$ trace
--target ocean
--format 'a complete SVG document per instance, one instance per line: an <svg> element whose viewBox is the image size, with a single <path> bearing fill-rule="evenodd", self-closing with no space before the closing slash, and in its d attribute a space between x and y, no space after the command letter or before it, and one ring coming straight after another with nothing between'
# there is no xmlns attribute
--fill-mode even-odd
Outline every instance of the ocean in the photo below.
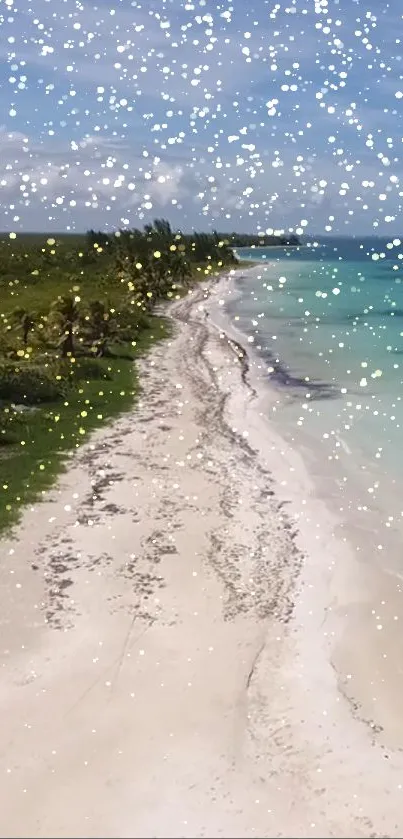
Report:
<svg viewBox="0 0 403 839"><path fill-rule="evenodd" d="M236 278L234 291L226 307L226 315L248 345L250 357L263 378L275 388L277 397L270 416L283 436L300 450L323 495L337 510L341 526L353 530L357 549L362 549L365 532L367 549L372 544L375 551L387 550L395 569L403 536L403 403L402 397L403 341L403 243L398 239L348 239L336 238L296 248L267 248L237 249L238 259L259 261L258 265Z"/></svg>

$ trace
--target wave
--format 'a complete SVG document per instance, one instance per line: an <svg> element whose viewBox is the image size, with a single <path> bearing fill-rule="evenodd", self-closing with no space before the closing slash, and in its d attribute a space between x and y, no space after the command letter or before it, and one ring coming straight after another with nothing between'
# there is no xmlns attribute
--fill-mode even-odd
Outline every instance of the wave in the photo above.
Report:
<svg viewBox="0 0 403 839"><path fill-rule="evenodd" d="M403 309L395 308L390 309L368 309L368 311L357 313L351 313L347 316L347 320L358 320L362 318L368 319L369 318L379 318L388 317L403 318Z"/></svg>

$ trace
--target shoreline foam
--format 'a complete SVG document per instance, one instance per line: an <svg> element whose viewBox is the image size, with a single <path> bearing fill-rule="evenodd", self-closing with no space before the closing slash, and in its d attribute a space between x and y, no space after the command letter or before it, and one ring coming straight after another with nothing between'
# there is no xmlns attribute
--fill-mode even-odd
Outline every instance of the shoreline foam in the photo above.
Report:
<svg viewBox="0 0 403 839"><path fill-rule="evenodd" d="M368 673L374 658L368 654L361 673L353 672L352 699L345 681L350 628L357 630L352 646L359 642L369 654L368 610L372 598L381 597L387 583L376 574L369 578L334 532L334 518L315 494L315 486L297 452L272 429L264 414L259 372L242 366L224 331L203 321L204 291L199 289L169 310L178 327L176 338L155 348L141 363L142 398L137 409L100 432L75 457L48 500L26 513L15 537L2 542L0 577L3 593L0 703L6 725L0 738L4 776L0 796L3 836L170 836L399 836L402 830L399 690L391 693L397 703L390 728L382 730L364 710ZM381 696L380 716L391 713L390 697Z"/></svg>

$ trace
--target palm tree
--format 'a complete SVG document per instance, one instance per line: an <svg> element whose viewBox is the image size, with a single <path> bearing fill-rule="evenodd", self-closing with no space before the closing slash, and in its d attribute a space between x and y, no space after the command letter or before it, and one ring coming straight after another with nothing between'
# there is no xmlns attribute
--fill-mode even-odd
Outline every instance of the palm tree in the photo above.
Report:
<svg viewBox="0 0 403 839"><path fill-rule="evenodd" d="M173 236L172 230L169 221L165 219L154 219L153 226L155 231L161 238L168 239L172 240Z"/></svg>
<svg viewBox="0 0 403 839"><path fill-rule="evenodd" d="M35 323L34 319L34 315L23 308L16 308L11 314L12 318L22 330L23 343L25 347L28 345L29 333L33 330Z"/></svg>
<svg viewBox="0 0 403 839"><path fill-rule="evenodd" d="M75 298L69 295L59 297L52 305L51 310L51 319L55 324L60 332L60 343L62 358L74 357L75 353L74 340L74 333L79 321L79 310Z"/></svg>
<svg viewBox="0 0 403 839"><path fill-rule="evenodd" d="M146 264L145 264L137 281L137 287L141 296L143 310L150 312L154 306L157 296L157 291L160 279L157 261L150 256Z"/></svg>
<svg viewBox="0 0 403 839"><path fill-rule="evenodd" d="M116 324L114 320L111 316L110 310L102 301L96 300L90 302L87 313L84 319L84 325L87 331L88 337L96 356L101 357L107 353L108 343L113 335L116 331Z"/></svg>
<svg viewBox="0 0 403 839"><path fill-rule="evenodd" d="M177 251L172 253L171 267L172 279L182 285L187 285L192 276L192 271L189 263L182 254Z"/></svg>

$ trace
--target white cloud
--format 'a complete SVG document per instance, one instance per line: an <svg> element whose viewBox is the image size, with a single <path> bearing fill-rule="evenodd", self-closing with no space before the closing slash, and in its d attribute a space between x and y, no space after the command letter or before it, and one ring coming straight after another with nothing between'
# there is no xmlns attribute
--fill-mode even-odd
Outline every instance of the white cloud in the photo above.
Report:
<svg viewBox="0 0 403 839"><path fill-rule="evenodd" d="M343 225L345 218L362 229L374 220L397 216L400 207L399 182L389 182L389 175L402 176L401 150L391 146L387 137L398 135L399 115L383 114L387 97L396 105L392 60L381 63L380 33L372 33L375 59L367 54L365 45L352 35L348 10L340 14L342 26L327 26L325 19L304 6L291 15L280 9L266 16L267 8L257 3L247 19L240 4L225 16L212 5L188 10L177 0L165 5L156 0L142 4L104 3L54 2L21 0L11 23L4 22L0 54L9 64L8 92L0 93L0 105L8 126L0 131L1 197L8 224L55 226L94 226L94 217L114 227L127 217L133 224L163 212L190 226L224 223L226 227L291 227L305 217L317 224ZM8 128L26 123L29 137ZM363 179L374 186L363 188ZM325 29L316 30L318 20Z"/></svg>
<svg viewBox="0 0 403 839"><path fill-rule="evenodd" d="M185 149L180 155L176 149L141 154L128 143L107 135L86 135L74 141L48 138L40 142L19 132L6 132L3 127L0 131L0 188L7 229L37 229L39 217L43 226L49 229L78 228L98 226L113 227L128 223L135 225L161 214L176 218L181 226L221 224L226 228L252 226L284 228L297 226L304 217L317 228L327 222L334 230L348 217L353 224L358 216L371 226L373 218L395 215L399 201L400 179L388 170L374 167L371 156L347 173L348 157L338 161L330 154L297 163L301 156L297 147L284 148L278 157L243 149L243 164L232 145L226 157L225 165L213 167L210 159L199 150L196 154Z"/></svg>
<svg viewBox="0 0 403 839"><path fill-rule="evenodd" d="M157 214L170 205L174 206L186 197L191 200L197 185L188 179L193 176L176 163L171 164L156 157L141 157L128 146L111 137L85 136L72 145L70 141L43 144L24 136L18 132L6 132L2 129L0 133L0 187L4 211L8 218L8 227L17 228L12 222L17 218L20 228L24 228L24 218L38 218L38 212L51 226L70 226L74 217L90 226L93 213L103 213L106 225L110 213L112 226L122 223L122 219L129 215L133 224L145 216Z"/></svg>

